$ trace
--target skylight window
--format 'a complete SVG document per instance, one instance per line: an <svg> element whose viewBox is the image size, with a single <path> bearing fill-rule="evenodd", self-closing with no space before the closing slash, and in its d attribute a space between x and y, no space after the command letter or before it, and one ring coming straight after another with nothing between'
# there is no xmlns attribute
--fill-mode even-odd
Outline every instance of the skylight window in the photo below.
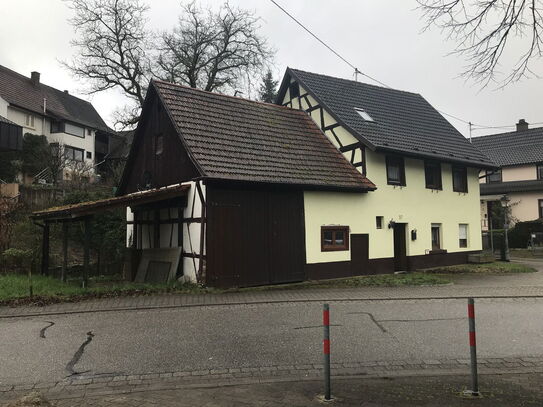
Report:
<svg viewBox="0 0 543 407"><path fill-rule="evenodd" d="M373 118L363 109L359 108L354 108L354 109L365 121L374 122Z"/></svg>

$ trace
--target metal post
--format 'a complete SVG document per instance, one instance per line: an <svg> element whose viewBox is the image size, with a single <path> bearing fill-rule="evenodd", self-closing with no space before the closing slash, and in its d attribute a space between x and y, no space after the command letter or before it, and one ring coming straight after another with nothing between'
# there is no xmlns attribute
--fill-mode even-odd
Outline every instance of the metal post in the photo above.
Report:
<svg viewBox="0 0 543 407"><path fill-rule="evenodd" d="M468 298L468 309L469 331L469 338L470 350L471 364L472 388L470 392L472 396L479 396L478 381L477 365L476 342L475 322L474 299L472 298Z"/></svg>
<svg viewBox="0 0 543 407"><path fill-rule="evenodd" d="M330 370L330 333L329 304L324 304L323 309L323 318L324 336L323 343L324 365L324 371L325 391L324 400L331 400Z"/></svg>

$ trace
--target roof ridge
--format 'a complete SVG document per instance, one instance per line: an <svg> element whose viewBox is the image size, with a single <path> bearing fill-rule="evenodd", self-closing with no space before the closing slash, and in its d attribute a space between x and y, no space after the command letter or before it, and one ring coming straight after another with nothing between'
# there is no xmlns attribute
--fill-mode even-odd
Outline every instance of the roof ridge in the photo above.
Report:
<svg viewBox="0 0 543 407"><path fill-rule="evenodd" d="M520 134L537 130L543 131L543 127L533 127L535 128L530 128L526 130L516 130L508 132L490 134L473 137L472 140L488 138L507 135L514 134Z"/></svg>
<svg viewBox="0 0 543 407"><path fill-rule="evenodd" d="M69 93L65 92L50 85L40 82L39 85L52 90L60 93L66 96L74 98L91 105L93 104L86 100ZM31 81L31 79L23 74L20 73L3 65L0 65L0 69L4 69L5 71L9 71L10 74L14 74L19 77L28 81Z"/></svg>
<svg viewBox="0 0 543 407"><path fill-rule="evenodd" d="M269 107L286 109L290 111L298 111L297 109L293 109L288 107L271 103L253 100L251 99L234 96L205 90L198 88L194 88L186 85L178 84L166 81L153 78L151 81L154 82L162 83L176 87L197 92L201 93L214 95L220 97L228 98L233 99L237 101L248 102L248 103L264 105Z"/></svg>
<svg viewBox="0 0 543 407"><path fill-rule="evenodd" d="M387 86L383 86L371 84L366 82L362 82L350 79L343 78L335 76L307 71L295 68L288 67L286 68L290 70L296 72L301 72L314 75L340 80L348 82L355 84L361 84L367 86L399 92L415 95L422 96L420 93L413 92L395 88Z"/></svg>

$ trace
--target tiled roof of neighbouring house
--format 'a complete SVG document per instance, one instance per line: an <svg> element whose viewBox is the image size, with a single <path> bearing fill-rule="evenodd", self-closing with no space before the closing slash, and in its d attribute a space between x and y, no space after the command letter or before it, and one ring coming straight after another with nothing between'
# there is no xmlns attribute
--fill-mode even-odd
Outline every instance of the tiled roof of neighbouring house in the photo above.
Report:
<svg viewBox="0 0 543 407"><path fill-rule="evenodd" d="M204 91L160 81L152 81L151 86L156 89L188 150L205 177L216 179L294 185L321 188L360 190L375 189L374 184L358 172L336 149L306 113L278 106Z"/></svg>
<svg viewBox="0 0 543 407"><path fill-rule="evenodd" d="M59 90L41 83L33 84L30 78L16 72L0 65L0 97L13 105L39 114L43 114L44 99L46 99L46 114L56 118L66 120L95 129L107 132L111 131L94 108L91 103Z"/></svg>
<svg viewBox="0 0 543 407"><path fill-rule="evenodd" d="M489 195L509 193L516 192L524 192L543 191L543 180L527 180L525 181L513 181L494 183L486 183L480 184L480 191L481 195Z"/></svg>
<svg viewBox="0 0 543 407"><path fill-rule="evenodd" d="M419 94L318 74L288 68L279 93L280 97L284 95L291 77L299 82L301 86L313 96L335 119L363 143L372 149L389 151L474 165L494 167L494 165L487 157L471 145L467 139L460 133L434 108ZM356 112L355 108L365 110L374 121L365 120Z"/></svg>
<svg viewBox="0 0 543 407"><path fill-rule="evenodd" d="M543 162L543 127L531 129L491 135L473 138L473 144L497 164L500 166L506 166L537 163L538 162Z"/></svg>

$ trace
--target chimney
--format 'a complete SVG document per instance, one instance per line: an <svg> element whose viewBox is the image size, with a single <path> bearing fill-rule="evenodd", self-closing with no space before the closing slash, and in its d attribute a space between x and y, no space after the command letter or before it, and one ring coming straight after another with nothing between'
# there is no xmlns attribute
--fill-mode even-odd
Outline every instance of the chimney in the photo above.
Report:
<svg viewBox="0 0 543 407"><path fill-rule="evenodd" d="M520 119L518 123L516 125L516 131L525 131L529 129L529 123L526 122L525 119Z"/></svg>
<svg viewBox="0 0 543 407"><path fill-rule="evenodd" d="M40 81L40 73L36 71L32 71L31 74L31 81L33 85L39 85Z"/></svg>
<svg viewBox="0 0 543 407"><path fill-rule="evenodd" d="M68 90L64 90L65 95L66 94L69 94L69 91Z"/></svg>

